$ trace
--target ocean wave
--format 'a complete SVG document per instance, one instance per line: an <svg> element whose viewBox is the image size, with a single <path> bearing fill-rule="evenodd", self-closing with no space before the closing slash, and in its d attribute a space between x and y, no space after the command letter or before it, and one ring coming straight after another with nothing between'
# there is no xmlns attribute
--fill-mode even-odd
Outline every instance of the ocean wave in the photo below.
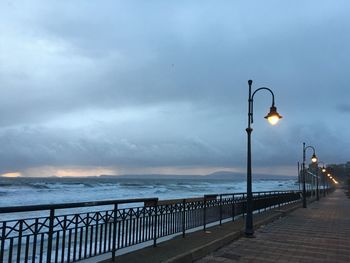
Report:
<svg viewBox="0 0 350 263"><path fill-rule="evenodd" d="M160 189L154 192L156 194L163 194L169 192L169 190L165 189Z"/></svg>
<svg viewBox="0 0 350 263"><path fill-rule="evenodd" d="M32 205L50 203L83 202L112 199L121 199L144 198L158 197L160 199L184 198L196 196L202 196L205 194L215 194L235 192L243 192L247 189L244 181L238 182L226 181L224 182L192 180L162 180L160 183L153 179L147 180L126 180L87 178L20 178L11 180L0 178L0 206L25 205ZM289 190L297 187L294 180L286 181L277 180L273 181L260 181L256 180L253 185L254 191L278 190Z"/></svg>

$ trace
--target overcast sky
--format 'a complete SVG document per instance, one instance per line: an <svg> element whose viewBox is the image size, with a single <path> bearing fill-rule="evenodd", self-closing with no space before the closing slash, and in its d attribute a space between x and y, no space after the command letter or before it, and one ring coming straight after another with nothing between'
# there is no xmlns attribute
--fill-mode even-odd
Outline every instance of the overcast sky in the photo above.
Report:
<svg viewBox="0 0 350 263"><path fill-rule="evenodd" d="M350 113L350 2L346 0L248 1L34 1L0 1L0 174L11 173L27 176L120 174L138 173L204 174L219 170L244 172L246 164L246 142L248 79L252 79L254 88L265 86L274 90L278 111L284 117L277 126L271 126L263 119L271 105L271 94L261 92L255 96L253 134L253 172L296 175L296 165L302 156L302 141L315 146L320 159L326 163L341 163L350 159L349 119Z"/></svg>

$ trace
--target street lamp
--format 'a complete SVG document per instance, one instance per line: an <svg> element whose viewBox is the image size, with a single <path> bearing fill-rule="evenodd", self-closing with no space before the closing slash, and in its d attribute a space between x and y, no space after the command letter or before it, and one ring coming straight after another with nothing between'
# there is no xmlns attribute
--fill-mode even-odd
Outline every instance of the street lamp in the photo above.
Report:
<svg viewBox="0 0 350 263"><path fill-rule="evenodd" d="M272 106L270 107L270 111L265 117L271 125L275 125L283 117L278 114L275 104L274 94L271 89L265 87L257 88L252 94L252 80L248 80L249 91L248 106L248 127L246 128L247 136L247 190L246 215L245 234L248 238L254 235L253 222L253 206L252 183L252 175L251 152L251 134L253 130L250 125L253 123L253 102L255 94L259 91L264 90L269 91L272 96Z"/></svg>
<svg viewBox="0 0 350 263"><path fill-rule="evenodd" d="M330 186L329 180L331 179L328 179L327 182L327 192L328 194L328 190ZM328 172L327 177L330 178L331 176L330 172L329 174Z"/></svg>
<svg viewBox="0 0 350 263"><path fill-rule="evenodd" d="M305 141L303 144L303 162L302 166L303 170L303 208L305 208L307 207L306 200L306 195L305 178L305 168L306 150L310 148L313 150L313 154L311 159L312 163L316 163L318 159L315 153L315 148L312 146L305 146Z"/></svg>
<svg viewBox="0 0 350 263"><path fill-rule="evenodd" d="M316 176L316 199L318 202L320 198L319 195L319 169L318 165L319 163L318 159L315 154L314 153L312 157L312 161L315 165L316 172L315 170Z"/></svg>
<svg viewBox="0 0 350 263"><path fill-rule="evenodd" d="M323 176L322 175L323 181L323 197L327 196L326 195L325 186L326 180L325 176L326 176L325 174L326 170L326 166L324 162L320 161L317 163L322 163L322 167L321 169Z"/></svg>

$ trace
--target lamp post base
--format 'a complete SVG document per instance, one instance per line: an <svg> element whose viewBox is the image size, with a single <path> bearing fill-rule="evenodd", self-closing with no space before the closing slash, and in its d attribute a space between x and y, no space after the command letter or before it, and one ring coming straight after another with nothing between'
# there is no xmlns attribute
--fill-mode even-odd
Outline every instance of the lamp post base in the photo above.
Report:
<svg viewBox="0 0 350 263"><path fill-rule="evenodd" d="M244 236L247 238L255 238L257 237L253 234L255 233L249 233L245 232Z"/></svg>

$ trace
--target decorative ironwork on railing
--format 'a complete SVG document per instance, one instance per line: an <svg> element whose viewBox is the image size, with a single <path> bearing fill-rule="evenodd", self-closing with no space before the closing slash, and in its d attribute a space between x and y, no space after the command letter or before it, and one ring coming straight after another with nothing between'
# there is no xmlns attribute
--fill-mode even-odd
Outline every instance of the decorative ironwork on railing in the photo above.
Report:
<svg viewBox="0 0 350 263"><path fill-rule="evenodd" d="M215 223L221 224L225 220L234 220L245 213L246 193L231 193L216 195L206 195L200 198L194 198L170 200L158 200L157 198L101 201L95 202L15 207L8 207L0 208L0 214L39 211L48 211L48 215L39 217L33 217L22 219L0 221L0 262L72 262L111 252L113 259L117 250L149 241L156 245L158 238L178 234L185 236L187 230L201 227L205 230L208 224ZM254 211L259 212L266 209L300 200L300 191L269 191L269 192L254 192ZM94 211L90 208L100 206L110 206L103 210ZM90 207L89 211L79 212L72 210Z"/></svg>

